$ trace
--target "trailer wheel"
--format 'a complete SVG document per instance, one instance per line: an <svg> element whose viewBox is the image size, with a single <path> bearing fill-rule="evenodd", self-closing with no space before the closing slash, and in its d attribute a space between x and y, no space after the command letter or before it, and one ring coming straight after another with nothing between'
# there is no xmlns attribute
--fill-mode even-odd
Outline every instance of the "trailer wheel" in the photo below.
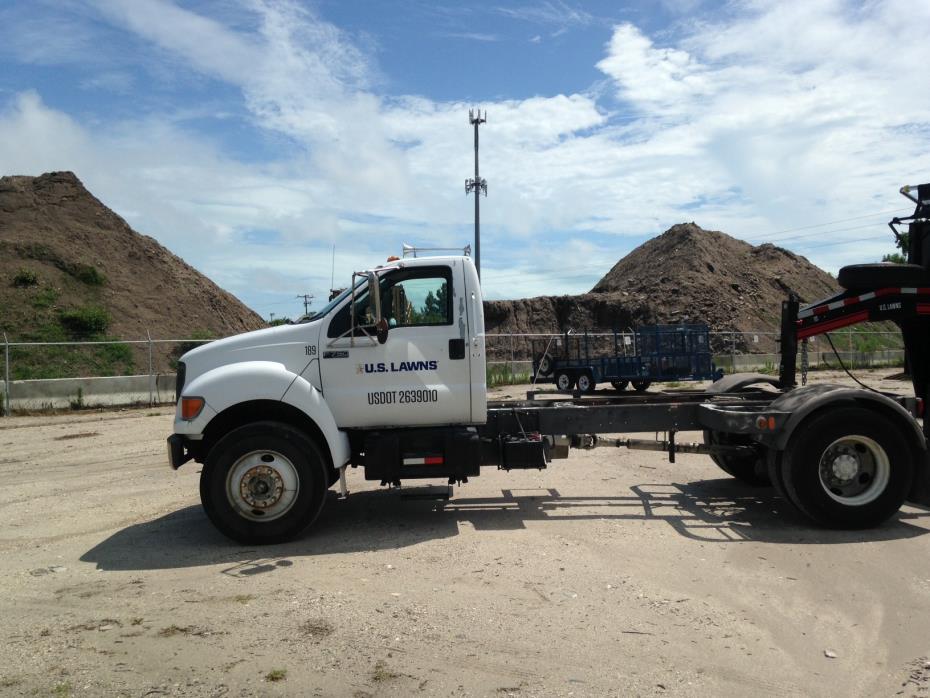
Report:
<svg viewBox="0 0 930 698"><path fill-rule="evenodd" d="M857 406L831 410L816 415L800 426L787 445L782 462L782 475L786 491L793 503L806 515L821 525L837 528L864 528L878 525L893 515L904 502L914 477L915 458L901 430L888 416L876 410Z"/></svg>
<svg viewBox="0 0 930 698"><path fill-rule="evenodd" d="M327 464L316 444L304 434L293 427L278 422L258 422L235 429L218 441L207 456L200 478L200 493L203 506L212 523L226 536L244 544L268 544L281 542L297 536L317 518L323 506L327 484Z"/></svg>
<svg viewBox="0 0 930 698"><path fill-rule="evenodd" d="M580 392L584 394L590 394L594 392L596 387L596 384L590 371L582 371L577 378L577 387Z"/></svg>
<svg viewBox="0 0 930 698"><path fill-rule="evenodd" d="M575 381L571 374L564 371L556 372L555 379L555 383L558 390L565 392L571 391Z"/></svg>
<svg viewBox="0 0 930 698"><path fill-rule="evenodd" d="M544 353L536 356L535 362L538 368L538 375L546 377L552 374L552 359L548 353Z"/></svg>
<svg viewBox="0 0 930 698"><path fill-rule="evenodd" d="M631 382L633 387L636 392L645 392L649 388L651 384L651 380L635 380Z"/></svg>
<svg viewBox="0 0 930 698"><path fill-rule="evenodd" d="M756 454L744 456L740 456L717 454L710 454L710 458L725 472L733 477L753 486L764 486L769 484L769 479L763 458ZM704 445L752 445L756 442L746 435L731 434L708 430L704 430Z"/></svg>
<svg viewBox="0 0 930 698"><path fill-rule="evenodd" d="M611 384L614 389L621 392L626 390L629 384L629 380L622 380L618 381L612 381Z"/></svg>

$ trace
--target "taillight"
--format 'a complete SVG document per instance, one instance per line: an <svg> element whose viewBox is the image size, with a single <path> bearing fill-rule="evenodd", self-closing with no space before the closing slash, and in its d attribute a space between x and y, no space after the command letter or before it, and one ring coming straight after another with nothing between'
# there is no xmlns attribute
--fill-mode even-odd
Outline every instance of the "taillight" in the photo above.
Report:
<svg viewBox="0 0 930 698"><path fill-rule="evenodd" d="M185 420L193 420L200 414L205 404L205 400L200 397L181 397L181 417Z"/></svg>

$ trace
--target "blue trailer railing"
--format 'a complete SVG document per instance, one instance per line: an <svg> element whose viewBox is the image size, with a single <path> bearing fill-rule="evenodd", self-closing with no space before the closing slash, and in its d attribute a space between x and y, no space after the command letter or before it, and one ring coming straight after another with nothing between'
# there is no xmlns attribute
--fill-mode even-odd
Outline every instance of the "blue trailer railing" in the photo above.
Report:
<svg viewBox="0 0 930 698"><path fill-rule="evenodd" d="M610 342L605 347L603 341L597 342L586 332L581 334L565 333L559 346L552 348L551 343L540 353L534 353L533 370L537 380L550 377L560 391L570 391L574 388L583 393L592 392L598 383L610 382L616 390L624 390L630 383L636 391L645 391L652 382L716 380L724 373L713 364L709 341L709 328L703 324L646 325L636 329L631 342L628 336L614 331Z"/></svg>

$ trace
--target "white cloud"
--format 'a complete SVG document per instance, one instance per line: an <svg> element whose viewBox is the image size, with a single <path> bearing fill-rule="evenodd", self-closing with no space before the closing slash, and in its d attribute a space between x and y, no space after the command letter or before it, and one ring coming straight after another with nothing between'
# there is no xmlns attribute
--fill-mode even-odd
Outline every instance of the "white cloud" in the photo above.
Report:
<svg viewBox="0 0 930 698"><path fill-rule="evenodd" d="M842 2L757 2L733 6L729 19L699 25L684 35L659 40L628 23L617 25L598 65L614 89L603 92L585 91L485 103L489 121L481 129L482 174L489 181L489 197L481 203L489 296L574 292L588 289L630 246L625 236L655 234L684 219L762 242L768 232L898 207L897 186L926 180L926 154L930 145L930 95L915 88L930 51L920 32L930 7L886 1L853 8ZM185 128L180 107L100 124L47 107L36 92L21 93L0 117L0 161L4 172L38 173L50 169L74 169L106 203L248 301L256 268L277 269L283 284L329 283L329 250L336 241L342 276L399 250L401 241L459 246L470 241L473 203L462 187L474 165L467 103L377 93L378 67L340 29L293 3L253 2L248 21L228 23L161 0L93 0L105 21L151 46L167 71L208 77L239 90L252 126L293 146L278 160L243 163L213 140ZM892 246L889 239L810 249L812 259L831 270L845 262L875 259ZM502 14L542 24L582 26L591 15L567 3L547 3ZM275 246L250 243L246 231L272 229L282 236ZM797 246L834 241L826 228L824 237L795 241ZM100 78L121 74L119 61L99 72ZM836 233L836 240L864 237L862 230Z"/></svg>
<svg viewBox="0 0 930 698"><path fill-rule="evenodd" d="M685 51L673 48L659 48L634 25L625 23L615 27L607 49L608 55L596 66L615 81L623 98L643 108L669 107L700 96L710 89L703 66Z"/></svg>

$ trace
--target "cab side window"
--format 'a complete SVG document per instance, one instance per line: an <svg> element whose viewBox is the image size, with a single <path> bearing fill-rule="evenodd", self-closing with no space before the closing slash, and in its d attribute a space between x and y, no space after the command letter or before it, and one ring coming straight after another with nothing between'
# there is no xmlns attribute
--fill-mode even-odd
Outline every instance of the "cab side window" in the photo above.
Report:
<svg viewBox="0 0 930 698"><path fill-rule="evenodd" d="M447 267L428 267L408 270L399 270L385 275L380 282L381 305L382 317L387 318L390 328L452 325L451 270ZM354 305L355 315L356 337L366 334L358 326L373 324L373 312L366 288L357 292ZM335 338L341 336L349 331L351 324L350 312L353 305L350 300L333 317L327 333L328 337Z"/></svg>
<svg viewBox="0 0 930 698"><path fill-rule="evenodd" d="M447 274L432 272L427 276L421 272L412 278L402 273L389 278L388 282L382 289L382 312L391 327L400 327L442 325L452 324L451 300L449 291L450 281Z"/></svg>

